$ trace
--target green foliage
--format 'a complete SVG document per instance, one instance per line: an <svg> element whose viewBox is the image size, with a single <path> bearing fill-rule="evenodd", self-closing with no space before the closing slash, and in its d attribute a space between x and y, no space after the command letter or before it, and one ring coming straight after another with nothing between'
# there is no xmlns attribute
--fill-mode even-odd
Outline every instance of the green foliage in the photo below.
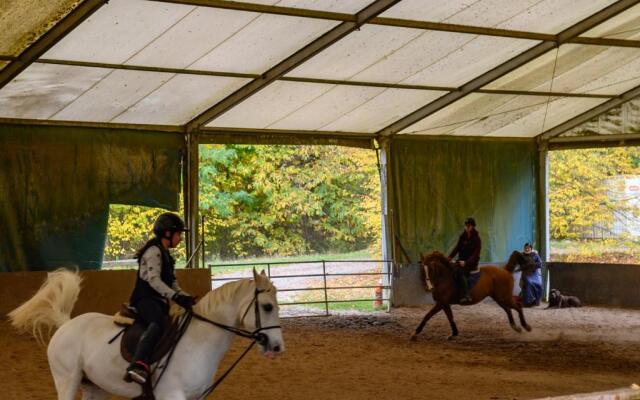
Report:
<svg viewBox="0 0 640 400"><path fill-rule="evenodd" d="M378 244L380 234L379 199L379 186L375 154L369 150L323 146L288 146L208 145L201 147L200 190L200 209L206 219L205 228L209 242L206 246L207 254L223 259L252 256L305 254L332 251L352 251Z"/></svg>
<svg viewBox="0 0 640 400"><path fill-rule="evenodd" d="M152 236L152 230L153 224L158 215L167 211L163 209L138 206L116 205L111 205L110 209L107 239L105 250L105 260L124 259L128 259L133 258L135 252L145 244ZM180 260L185 257L184 241L173 252L173 256Z"/></svg>
<svg viewBox="0 0 640 400"><path fill-rule="evenodd" d="M598 149L557 151L550 152L549 191L550 229L551 239L566 239L586 237L595 225L604 230L611 230L614 222L614 211L638 214L639 210L625 202L617 201L610 191L615 185L613 178L620 175L640 174L640 168L637 161L640 156L640 147L621 147Z"/></svg>

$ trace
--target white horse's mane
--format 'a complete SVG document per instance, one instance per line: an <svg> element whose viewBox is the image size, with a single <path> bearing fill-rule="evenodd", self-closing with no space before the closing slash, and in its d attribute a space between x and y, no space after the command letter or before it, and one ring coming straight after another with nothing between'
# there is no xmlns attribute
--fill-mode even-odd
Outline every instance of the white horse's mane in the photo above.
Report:
<svg viewBox="0 0 640 400"><path fill-rule="evenodd" d="M220 308L232 304L236 301L239 293L252 293L256 283L253 279L246 278L226 283L219 287L208 292L200 299L194 307L194 311L204 316L212 316L217 314ZM171 313L174 318L184 313L184 309L178 306L174 305ZM273 291L275 294L276 288L265 276L264 280L269 283L265 291L269 292Z"/></svg>

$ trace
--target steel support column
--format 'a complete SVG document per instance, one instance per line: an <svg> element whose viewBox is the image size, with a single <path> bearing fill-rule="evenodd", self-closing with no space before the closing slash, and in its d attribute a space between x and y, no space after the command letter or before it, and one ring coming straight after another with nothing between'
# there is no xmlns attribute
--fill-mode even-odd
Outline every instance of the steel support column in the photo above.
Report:
<svg viewBox="0 0 640 400"><path fill-rule="evenodd" d="M184 207L186 223L189 229L189 233L186 241L187 255L187 259L192 256L190 267L197 267L199 263L200 257L203 252L202 248L198 246L200 240L199 235L199 201L198 197L199 193L199 147L197 135L186 135L186 164L184 168ZM198 254L193 253L197 250Z"/></svg>

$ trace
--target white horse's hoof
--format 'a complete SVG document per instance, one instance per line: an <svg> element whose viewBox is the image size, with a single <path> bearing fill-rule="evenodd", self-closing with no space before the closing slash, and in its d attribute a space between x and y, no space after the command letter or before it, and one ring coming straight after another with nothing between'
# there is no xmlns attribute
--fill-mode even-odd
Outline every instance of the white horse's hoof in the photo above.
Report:
<svg viewBox="0 0 640 400"><path fill-rule="evenodd" d="M515 325L511 325L511 326L513 329L515 331L519 333L523 332L521 331L523 330L519 327Z"/></svg>

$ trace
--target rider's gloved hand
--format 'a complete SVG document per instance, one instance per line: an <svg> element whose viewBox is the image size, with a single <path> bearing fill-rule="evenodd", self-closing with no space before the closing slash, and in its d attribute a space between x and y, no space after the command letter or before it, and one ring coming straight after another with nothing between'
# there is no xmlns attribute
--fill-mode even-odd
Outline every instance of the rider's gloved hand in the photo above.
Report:
<svg viewBox="0 0 640 400"><path fill-rule="evenodd" d="M187 310L191 310L192 307L195 303L195 297L179 293L177 293L173 295L172 300L177 304L183 308Z"/></svg>

